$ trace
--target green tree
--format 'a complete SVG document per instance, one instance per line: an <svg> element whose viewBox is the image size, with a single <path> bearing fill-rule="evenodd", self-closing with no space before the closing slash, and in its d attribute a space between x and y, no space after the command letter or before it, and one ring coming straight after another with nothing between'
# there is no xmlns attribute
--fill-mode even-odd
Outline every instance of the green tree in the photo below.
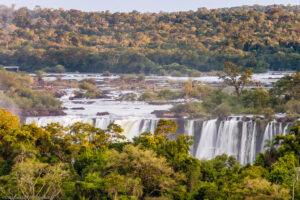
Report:
<svg viewBox="0 0 300 200"><path fill-rule="evenodd" d="M249 68L244 71L242 71L242 67L235 64L231 62L225 62L223 66L223 70L224 74L219 77L222 79L223 79L224 83L230 86L234 87L236 95L239 96L241 96L245 86L250 83L252 75L252 68Z"/></svg>
<svg viewBox="0 0 300 200"><path fill-rule="evenodd" d="M41 70L39 70L35 71L35 73L36 77L39 82L42 82L45 75L45 72Z"/></svg>
<svg viewBox="0 0 300 200"><path fill-rule="evenodd" d="M67 171L63 170L63 165L59 164L52 166L35 161L29 160L15 165L9 175L0 177L0 193L2 197L11 196L16 198L21 196L27 199L36 198L45 198L54 199L62 195L62 186L64 177L68 175Z"/></svg>
<svg viewBox="0 0 300 200"><path fill-rule="evenodd" d="M57 65L53 68L53 72L58 73L62 73L66 72L66 70L64 66L62 65Z"/></svg>

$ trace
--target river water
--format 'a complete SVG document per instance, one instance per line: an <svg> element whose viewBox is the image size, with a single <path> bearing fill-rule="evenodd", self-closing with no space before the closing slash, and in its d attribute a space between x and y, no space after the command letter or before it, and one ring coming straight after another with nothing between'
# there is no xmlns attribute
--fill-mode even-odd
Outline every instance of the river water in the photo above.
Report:
<svg viewBox="0 0 300 200"><path fill-rule="evenodd" d="M35 123L40 126L44 126L52 122L58 122L65 126L69 126L76 122L80 122L89 123L99 128L106 129L109 123L113 122L120 125L124 130L124 135L130 140L134 137L145 131L153 133L159 119L150 113L156 110L167 110L171 108L173 104L152 105L145 102L135 101L118 101L116 100L120 95L130 93L140 93L136 91L115 90L115 88L101 84L107 80L119 79L119 76L104 77L100 74L82 74L69 73L60 75L62 80L75 80L80 81L86 78L95 78L100 89L109 91L106 98L100 99L82 99L70 100L73 94L74 89L65 88L66 95L62 96L60 99L63 103L65 110L66 116L40 117L30 117L26 118L26 123ZM247 120L241 116L233 116L223 120L213 119L205 121L197 119L175 119L179 124L178 133L194 136L194 144L191 151L192 155L200 159L211 159L224 153L235 156L241 164L252 163L259 152L263 152L265 140L269 140L273 138L278 134L286 135L290 124L272 121L264 125L251 120L251 116L248 116ZM253 80L258 81L266 85L269 85L283 77L286 73L269 72L264 74L254 74ZM187 81L189 77L151 76L146 76L146 81L149 80L159 83L167 82L171 85L173 81ZM205 84L214 84L220 82L217 76L205 76L192 79ZM44 80L54 81L57 74L48 74ZM110 114L103 116L97 116L97 113L102 113L107 112Z"/></svg>

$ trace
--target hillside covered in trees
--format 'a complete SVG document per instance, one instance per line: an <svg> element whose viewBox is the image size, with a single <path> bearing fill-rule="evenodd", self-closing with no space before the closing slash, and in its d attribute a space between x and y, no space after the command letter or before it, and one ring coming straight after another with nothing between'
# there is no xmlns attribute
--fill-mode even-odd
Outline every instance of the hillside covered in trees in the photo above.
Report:
<svg viewBox="0 0 300 200"><path fill-rule="evenodd" d="M201 9L194 11L170 13L140 13L136 11L128 13L92 12L83 12L76 10L63 10L43 9L37 6L33 11L23 7L17 10L12 7L0 6L0 65L19 65L25 70L30 71L55 66L59 64L65 66L68 71L95 72L102 72L106 70L118 73L161 73L165 71L179 71L183 73L193 70L203 71L220 70L224 62L231 61L246 68L253 67L255 72L260 72L268 70L294 70L300 67L300 6L266 6L240 7L229 9L217 9L213 10Z"/></svg>

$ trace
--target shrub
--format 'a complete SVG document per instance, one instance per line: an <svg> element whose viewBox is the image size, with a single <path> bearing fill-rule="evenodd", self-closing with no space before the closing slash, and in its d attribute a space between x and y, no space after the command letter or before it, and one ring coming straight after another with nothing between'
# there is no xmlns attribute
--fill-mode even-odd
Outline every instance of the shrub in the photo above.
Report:
<svg viewBox="0 0 300 200"><path fill-rule="evenodd" d="M62 65L57 65L53 68L53 72L56 73L65 73L66 71L65 67Z"/></svg>
<svg viewBox="0 0 300 200"><path fill-rule="evenodd" d="M108 71L104 71L103 74L103 76L108 76L106 77L113 75Z"/></svg>
<svg viewBox="0 0 300 200"><path fill-rule="evenodd" d="M260 88L257 88L250 90L243 94L242 97L242 102L244 107L252 109L255 113L259 113L263 108L269 107L271 103L270 101L270 97L269 92Z"/></svg>
<svg viewBox="0 0 300 200"><path fill-rule="evenodd" d="M201 117L206 116L206 114L202 106L202 103L198 102L189 102L191 103L178 104L172 107L170 111L175 113L177 117L178 116L182 116L181 117L185 116L194 118L195 117Z"/></svg>
<svg viewBox="0 0 300 200"><path fill-rule="evenodd" d="M38 81L42 81L44 76L45 76L45 72L41 70L37 70L36 72L35 70L35 74Z"/></svg>
<svg viewBox="0 0 300 200"><path fill-rule="evenodd" d="M167 76L168 74L168 72L164 69L160 69L158 73L159 75L163 76Z"/></svg>
<svg viewBox="0 0 300 200"><path fill-rule="evenodd" d="M285 111L290 113L293 114L300 114L300 101L295 100L291 100L289 101L284 105L284 109Z"/></svg>
<svg viewBox="0 0 300 200"><path fill-rule="evenodd" d="M202 73L200 71L196 70L192 70L190 71L189 71L188 75L191 77L201 77L202 75Z"/></svg>
<svg viewBox="0 0 300 200"><path fill-rule="evenodd" d="M226 104L221 104L219 105L214 109L213 114L215 117L224 118L228 117L231 113L230 112L230 106L229 106Z"/></svg>
<svg viewBox="0 0 300 200"><path fill-rule="evenodd" d="M66 71L65 67L62 65L57 65L53 67L47 67L43 68L43 71L47 72L56 73L65 73Z"/></svg>
<svg viewBox="0 0 300 200"><path fill-rule="evenodd" d="M178 97L178 93L175 92L169 89L163 89L159 91L157 95L158 99L165 100L170 100L174 99Z"/></svg>
<svg viewBox="0 0 300 200"><path fill-rule="evenodd" d="M137 78L138 81L144 81L145 80L145 76L142 72L142 74L139 74Z"/></svg>
<svg viewBox="0 0 300 200"><path fill-rule="evenodd" d="M85 90L89 90L93 91L97 89L96 85L95 87L96 83L96 80L94 79L85 79L79 84L79 88Z"/></svg>
<svg viewBox="0 0 300 200"><path fill-rule="evenodd" d="M266 117L264 118L270 120L274 118L274 114L275 114L274 110L271 108L270 107L263 109L262 112L262 114Z"/></svg>
<svg viewBox="0 0 300 200"><path fill-rule="evenodd" d="M150 91L145 91L145 92L141 94L141 96L137 99L140 101L152 101L156 99L157 95L154 93Z"/></svg>
<svg viewBox="0 0 300 200"><path fill-rule="evenodd" d="M122 74L120 77L121 80L127 82L131 82L136 80L137 78L135 74Z"/></svg>
<svg viewBox="0 0 300 200"><path fill-rule="evenodd" d="M181 77L182 75L183 74L179 71L175 70L171 72L171 76L176 77Z"/></svg>

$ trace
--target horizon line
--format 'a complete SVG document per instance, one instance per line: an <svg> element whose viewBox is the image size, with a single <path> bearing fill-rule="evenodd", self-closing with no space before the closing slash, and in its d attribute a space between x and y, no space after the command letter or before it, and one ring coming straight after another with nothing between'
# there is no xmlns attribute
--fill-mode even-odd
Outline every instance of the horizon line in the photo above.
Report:
<svg viewBox="0 0 300 200"><path fill-rule="evenodd" d="M64 7L56 8L44 7L39 5L35 5L35 6L31 8L26 6L22 6L18 7L16 4L12 4L9 6L5 4L0 4L0 7L5 7L10 8L14 7L17 10L22 8L26 8L30 10L34 10L38 7L42 8L40 9L60 10L68 11L73 10L78 10L78 11L90 13L93 12L97 13L98 12L108 12L108 11L112 13L127 13L138 12L142 14L153 13L159 14L160 13L170 13L189 12L196 12L199 10L205 9L210 11L215 10L229 9L238 8L249 7L249 8L257 6L266 7L271 7L284 6L289 7L287 6L296 7L300 7L300 4L270 4L266 5L258 4L248 5L244 5L228 7L218 7L214 8L202 7L195 8L194 10L190 9L190 10L167 11L162 10L158 11L141 11L133 9L134 10L128 11L121 11L101 10L85 10L74 8L62 8Z"/></svg>

